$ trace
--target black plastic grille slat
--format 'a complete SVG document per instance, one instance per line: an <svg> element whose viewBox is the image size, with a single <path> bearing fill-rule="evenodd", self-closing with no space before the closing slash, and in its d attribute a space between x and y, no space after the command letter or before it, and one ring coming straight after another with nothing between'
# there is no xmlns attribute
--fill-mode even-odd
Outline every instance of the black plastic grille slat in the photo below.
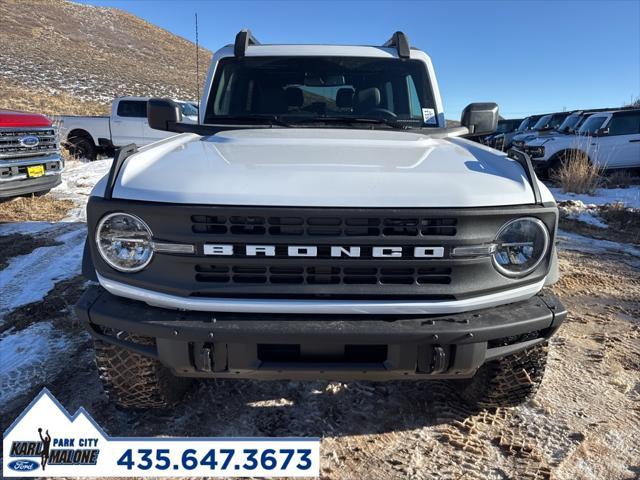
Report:
<svg viewBox="0 0 640 480"><path fill-rule="evenodd" d="M326 284L365 285L394 285L449 284L451 280L451 269L444 267L427 268L415 267L348 267L317 265L304 267L298 266L292 267L253 265L234 266L230 268L225 266L205 264L197 264L195 268L197 282L259 284L302 284L315 285Z"/></svg>
<svg viewBox="0 0 640 480"><path fill-rule="evenodd" d="M358 217L318 216L301 217L295 216L233 216L229 218L223 216L191 215L192 229L193 233L224 235L222 234L268 236L349 237L355 236L364 237L385 237L454 236L457 232L457 218L386 217Z"/></svg>

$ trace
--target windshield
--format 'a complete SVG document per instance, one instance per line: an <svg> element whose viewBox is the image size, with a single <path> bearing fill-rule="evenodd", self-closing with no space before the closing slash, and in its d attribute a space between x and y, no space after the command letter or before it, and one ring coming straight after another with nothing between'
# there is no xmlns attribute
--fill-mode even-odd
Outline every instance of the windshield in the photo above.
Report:
<svg viewBox="0 0 640 480"><path fill-rule="evenodd" d="M518 125L517 131L525 131L528 127L529 126L531 121L531 117L526 117L528 118L523 119L519 126Z"/></svg>
<svg viewBox="0 0 640 480"><path fill-rule="evenodd" d="M605 116L591 116L581 126L578 131L579 134L593 134L597 130L602 127L607 117Z"/></svg>
<svg viewBox="0 0 640 480"><path fill-rule="evenodd" d="M495 133L503 133L507 132L511 130L511 123L508 121L499 121Z"/></svg>
<svg viewBox="0 0 640 480"><path fill-rule="evenodd" d="M562 132L567 132L573 129L577 126L581 119L582 115L576 114L571 114L559 126L558 130Z"/></svg>
<svg viewBox="0 0 640 480"><path fill-rule="evenodd" d="M284 122L311 121L333 118L382 119L402 121L404 126L438 126L433 95L424 63L416 60L384 59L357 57L229 57L221 60L218 65L207 104L205 122L210 124L228 120L247 118L255 122L260 116L275 117Z"/></svg>
<svg viewBox="0 0 640 480"><path fill-rule="evenodd" d="M179 102L180 107L182 115L189 116L193 116L197 117L198 115L198 111L193 104L188 103L184 102Z"/></svg>
<svg viewBox="0 0 640 480"><path fill-rule="evenodd" d="M548 125L547 124L546 128L553 129L557 129L569 115L568 113L564 113L562 114L558 114L552 115Z"/></svg>
<svg viewBox="0 0 640 480"><path fill-rule="evenodd" d="M548 124L551 119L552 115L544 115L535 123L532 129L535 130L540 130L544 128Z"/></svg>
<svg viewBox="0 0 640 480"><path fill-rule="evenodd" d="M538 115L539 116L533 116L525 118L522 122L518 128L518 131L524 131L533 130L538 120L542 117Z"/></svg>

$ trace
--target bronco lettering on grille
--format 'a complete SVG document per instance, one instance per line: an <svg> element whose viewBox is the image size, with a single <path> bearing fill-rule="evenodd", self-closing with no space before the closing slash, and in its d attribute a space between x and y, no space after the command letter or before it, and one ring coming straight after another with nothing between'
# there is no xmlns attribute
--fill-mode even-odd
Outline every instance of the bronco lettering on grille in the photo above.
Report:
<svg viewBox="0 0 640 480"><path fill-rule="evenodd" d="M276 245L248 245L240 246L228 244L204 244L204 254L215 256L232 256L234 255L276 257ZM402 246L373 246L371 249L371 256L375 258L400 258L406 255ZM444 247L418 246L411 248L413 258L440 258L444 257ZM318 257L318 246L293 245L295 246L286 246L286 256L291 257ZM361 257L361 247L357 246L330 246L330 251L329 256L335 258L345 257L356 258Z"/></svg>

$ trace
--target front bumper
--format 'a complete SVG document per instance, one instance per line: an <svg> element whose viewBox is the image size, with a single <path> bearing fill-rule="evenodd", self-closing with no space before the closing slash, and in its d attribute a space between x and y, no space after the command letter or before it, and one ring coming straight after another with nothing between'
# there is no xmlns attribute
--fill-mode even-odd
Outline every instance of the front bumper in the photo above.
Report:
<svg viewBox="0 0 640 480"><path fill-rule="evenodd" d="M10 197L49 190L61 183L61 175L64 170L64 162L58 154L45 155L16 158L0 158L0 198ZM44 176L31 178L27 172L27 168L33 166L42 166L44 170Z"/></svg>
<svg viewBox="0 0 640 480"><path fill-rule="evenodd" d="M61 174L53 174L51 175L46 175L41 177L7 181L8 182L0 182L0 198L5 198L23 195L45 191L52 189L61 183Z"/></svg>
<svg viewBox="0 0 640 480"><path fill-rule="evenodd" d="M466 378L472 376L485 361L511 354L545 341L555 332L566 316L566 309L552 293L542 292L528 300L483 310L449 315L393 315L361 316L278 314L220 313L170 310L149 306L142 302L114 296L98 286L91 286L81 298L76 308L79 317L95 338L158 360L180 376L216 378L370 380ZM140 336L150 338L155 342L144 341L137 344L127 339Z"/></svg>

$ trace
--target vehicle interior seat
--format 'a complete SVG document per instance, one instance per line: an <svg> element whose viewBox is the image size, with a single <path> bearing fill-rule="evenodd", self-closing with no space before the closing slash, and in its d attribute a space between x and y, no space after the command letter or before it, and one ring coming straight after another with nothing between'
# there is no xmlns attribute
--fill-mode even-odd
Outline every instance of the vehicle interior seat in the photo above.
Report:
<svg viewBox="0 0 640 480"><path fill-rule="evenodd" d="M375 87L371 87L369 88L361 89L356 92L354 100L355 100L354 111L356 113L364 114L379 107L381 103L381 93L379 89Z"/></svg>
<svg viewBox="0 0 640 480"><path fill-rule="evenodd" d="M336 104L337 108L342 110L346 110L350 112L353 111L353 107L354 91L352 88L340 88L336 94Z"/></svg>

